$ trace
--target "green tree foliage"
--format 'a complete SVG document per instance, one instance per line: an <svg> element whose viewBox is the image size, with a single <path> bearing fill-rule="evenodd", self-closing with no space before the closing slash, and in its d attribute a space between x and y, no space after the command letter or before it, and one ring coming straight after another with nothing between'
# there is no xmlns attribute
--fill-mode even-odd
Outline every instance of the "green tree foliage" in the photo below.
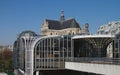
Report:
<svg viewBox="0 0 120 75"><path fill-rule="evenodd" d="M6 48L0 52L0 72L7 72L9 70L13 70L13 65L12 67L13 63L12 65L13 59L13 52L10 50Z"/></svg>

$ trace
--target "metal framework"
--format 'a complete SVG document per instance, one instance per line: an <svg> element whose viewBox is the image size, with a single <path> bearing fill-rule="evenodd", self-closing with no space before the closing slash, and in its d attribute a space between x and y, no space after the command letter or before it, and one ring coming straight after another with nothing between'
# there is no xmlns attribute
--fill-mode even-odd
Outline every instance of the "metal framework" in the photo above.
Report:
<svg viewBox="0 0 120 75"><path fill-rule="evenodd" d="M24 31L26 32L22 32L19 36L17 40L15 41L14 46L14 65L16 69L18 69L23 72L24 70L24 74L29 75L33 75L34 72L38 70L51 70L64 69L65 60L71 60L72 55L71 42L71 37L70 35L58 36L36 36L34 32L28 31Z"/></svg>
<svg viewBox="0 0 120 75"><path fill-rule="evenodd" d="M47 36L38 36L33 32L29 31L25 31L20 34L18 38L15 42L14 45L14 67L17 69L23 70L26 75L33 75L34 72L41 70L56 70L65 69L65 61L73 61L74 59L74 57L105 57L106 55L105 56L106 51L105 50L107 46L112 40L113 36L82 36L80 35L76 37L77 36L72 37L71 35L63 35L59 36L55 35ZM113 47L115 48L114 53L115 57L117 54L120 58L120 40L116 39L114 41L115 46ZM115 52L117 48L117 53L115 53Z"/></svg>
<svg viewBox="0 0 120 75"><path fill-rule="evenodd" d="M15 41L14 46L14 54L15 52L14 57L14 61L15 65L14 63L15 68L20 70L21 72L21 70L24 71L24 74L29 75L33 75L33 54L32 45L35 40L37 37L35 36L37 36L34 32L30 31L24 31L26 32L22 32L19 36L17 40Z"/></svg>
<svg viewBox="0 0 120 75"><path fill-rule="evenodd" d="M63 61L68 60L70 59L72 55L71 48L71 36L48 36L50 37L45 37L37 38L39 39L35 42L34 47L34 70L53 70L60 69L64 69L64 64L65 62Z"/></svg>
<svg viewBox="0 0 120 75"><path fill-rule="evenodd" d="M113 36L108 36L100 35L102 36L96 35L92 35L94 36L88 35L84 36L77 36L76 38L76 36L72 38L74 42L73 41L74 45L74 56L77 57L106 57L107 55L107 49L108 45L112 42L113 38Z"/></svg>
<svg viewBox="0 0 120 75"><path fill-rule="evenodd" d="M120 33L118 34L117 34L113 41L113 57L115 58L119 58L120 60Z"/></svg>

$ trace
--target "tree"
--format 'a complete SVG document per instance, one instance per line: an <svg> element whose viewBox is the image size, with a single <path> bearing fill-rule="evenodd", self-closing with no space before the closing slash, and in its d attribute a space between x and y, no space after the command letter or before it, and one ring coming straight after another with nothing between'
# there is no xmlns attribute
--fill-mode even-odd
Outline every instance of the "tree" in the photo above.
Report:
<svg viewBox="0 0 120 75"><path fill-rule="evenodd" d="M13 68L12 64L13 60L12 57L13 59L13 53L10 49L6 48L1 52L0 53L0 65L1 63L0 68L0 72L3 71L5 72L5 70L12 70Z"/></svg>
<svg viewBox="0 0 120 75"><path fill-rule="evenodd" d="M12 51L6 48L3 50L3 54L2 52L3 57L2 55L3 59L7 60L8 59L12 59L13 53Z"/></svg>

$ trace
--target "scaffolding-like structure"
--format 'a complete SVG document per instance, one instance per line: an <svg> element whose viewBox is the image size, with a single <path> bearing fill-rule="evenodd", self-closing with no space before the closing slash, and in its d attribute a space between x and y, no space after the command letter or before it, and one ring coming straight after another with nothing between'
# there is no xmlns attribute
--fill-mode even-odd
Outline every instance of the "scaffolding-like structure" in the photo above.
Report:
<svg viewBox="0 0 120 75"><path fill-rule="evenodd" d="M53 70L60 69L64 69L65 60L72 60L70 59L72 54L71 49L71 36L50 36L48 37L47 36L39 38L34 46L34 69L37 70Z"/></svg>
<svg viewBox="0 0 120 75"><path fill-rule="evenodd" d="M66 35L60 36L56 35L48 36L37 36L34 32L28 31L24 32L22 32L19 36L17 40L15 41L14 46L14 65L16 69L20 69L20 71L22 70L24 74L29 75L33 75L33 73L39 70L57 70L66 69L64 68L65 66L65 61L67 60L71 60L72 54L73 56L72 52L73 54L71 47L72 43L71 45L71 35Z"/></svg>

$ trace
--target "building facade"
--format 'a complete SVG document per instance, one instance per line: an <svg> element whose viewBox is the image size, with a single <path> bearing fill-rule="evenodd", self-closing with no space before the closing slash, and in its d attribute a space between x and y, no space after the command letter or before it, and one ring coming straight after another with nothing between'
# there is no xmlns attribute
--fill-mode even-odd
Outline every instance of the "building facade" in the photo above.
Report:
<svg viewBox="0 0 120 75"><path fill-rule="evenodd" d="M109 24L101 25L98 29L97 34L110 34L114 35L119 33L120 31L120 21L114 21L112 22L107 23Z"/></svg>
<svg viewBox="0 0 120 75"><path fill-rule="evenodd" d="M5 46L0 46L0 52L1 52L7 49L8 50L13 51L13 46L11 45L7 45Z"/></svg>
<svg viewBox="0 0 120 75"><path fill-rule="evenodd" d="M44 22L41 27L41 35L69 35L84 34L89 34L89 25L87 22L85 25L85 31L84 28L81 28L79 23L77 22L76 21L74 18L69 19L65 19L63 10L61 13L60 20L53 20L45 19Z"/></svg>

